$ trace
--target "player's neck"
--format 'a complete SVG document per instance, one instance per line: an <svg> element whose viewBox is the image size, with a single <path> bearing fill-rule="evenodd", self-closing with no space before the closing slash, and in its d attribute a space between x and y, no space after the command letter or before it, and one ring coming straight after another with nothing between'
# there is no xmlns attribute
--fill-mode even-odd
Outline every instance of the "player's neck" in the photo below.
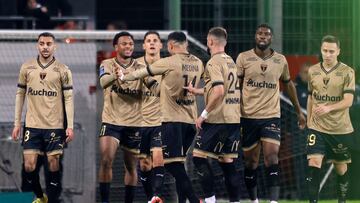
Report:
<svg viewBox="0 0 360 203"><path fill-rule="evenodd" d="M146 63L151 64L160 59L160 54L150 55L152 54L147 54L146 53L145 58Z"/></svg>
<svg viewBox="0 0 360 203"><path fill-rule="evenodd" d="M117 61L121 64L124 64L125 65L130 63L132 59L132 57L126 58L127 59L117 56L116 57Z"/></svg>
<svg viewBox="0 0 360 203"><path fill-rule="evenodd" d="M213 56L217 54L225 53L225 51L224 47L216 47L218 48L213 48L211 51L211 56Z"/></svg>
<svg viewBox="0 0 360 203"><path fill-rule="evenodd" d="M264 50L258 49L260 48L255 47L255 51L256 55L257 55L261 58L265 58L272 54L273 51L269 48L267 48Z"/></svg>
<svg viewBox="0 0 360 203"><path fill-rule="evenodd" d="M334 62L329 64L327 63L322 62L322 64L325 70L327 70L327 71L335 67L338 63L338 62L336 59Z"/></svg>
<svg viewBox="0 0 360 203"><path fill-rule="evenodd" d="M49 62L53 60L54 56L49 57L45 58L41 56L38 57L40 63L44 65L48 64Z"/></svg>

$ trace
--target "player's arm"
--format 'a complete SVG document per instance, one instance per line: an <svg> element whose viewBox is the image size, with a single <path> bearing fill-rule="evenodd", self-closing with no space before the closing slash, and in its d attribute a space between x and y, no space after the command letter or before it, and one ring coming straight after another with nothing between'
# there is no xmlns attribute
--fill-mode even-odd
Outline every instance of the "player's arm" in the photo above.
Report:
<svg viewBox="0 0 360 203"><path fill-rule="evenodd" d="M100 84L103 89L105 89L113 84L120 76L120 69L117 67L114 72L112 72L110 67L107 66L109 65L103 64L102 64L99 69L99 74Z"/></svg>
<svg viewBox="0 0 360 203"><path fill-rule="evenodd" d="M21 67L20 71L19 76L17 87L19 87L17 89L15 101L15 105L14 128L12 134L12 138L15 140L17 140L19 135L21 124L21 115L25 99L26 89L27 89L26 82L26 72L25 67Z"/></svg>
<svg viewBox="0 0 360 203"><path fill-rule="evenodd" d="M156 95L160 95L160 83L155 79L151 77L145 77L143 80L144 85L153 93Z"/></svg>
<svg viewBox="0 0 360 203"><path fill-rule="evenodd" d="M244 77L245 75L245 71L243 63L242 54L240 53L236 60L237 72L237 76L239 81L240 89L241 90L242 90Z"/></svg>
<svg viewBox="0 0 360 203"><path fill-rule="evenodd" d="M74 134L73 133L74 113L73 91L73 85L72 74L70 70L71 69L66 68L66 69L62 76L62 90L63 92L66 115L66 116L67 124L66 135L67 137L66 142L70 142L73 138Z"/></svg>
<svg viewBox="0 0 360 203"><path fill-rule="evenodd" d="M187 85L189 86L182 87L185 89L190 93L194 95L204 95L204 88L197 88L193 87L193 84L191 82Z"/></svg>
<svg viewBox="0 0 360 203"><path fill-rule="evenodd" d="M312 102L312 97L309 93L307 100L307 125L308 127L311 119L312 113L313 100Z"/></svg>
<svg viewBox="0 0 360 203"><path fill-rule="evenodd" d="M146 77L146 76L150 76L161 75L170 70L168 67L169 67L169 64L165 61L167 61L166 58L165 58L157 61L151 65L149 65L144 68L139 69L135 71L128 73L124 75L124 74L120 76L120 80L125 81L131 81Z"/></svg>
<svg viewBox="0 0 360 203"><path fill-rule="evenodd" d="M305 128L306 122L306 120L304 114L302 113L300 105L298 100L297 95L296 89L294 83L291 81L290 76L290 75L287 63L284 66L284 68L283 73L281 78L285 88L285 90L289 96L290 99L294 107L298 117L298 120L300 129L301 129Z"/></svg>

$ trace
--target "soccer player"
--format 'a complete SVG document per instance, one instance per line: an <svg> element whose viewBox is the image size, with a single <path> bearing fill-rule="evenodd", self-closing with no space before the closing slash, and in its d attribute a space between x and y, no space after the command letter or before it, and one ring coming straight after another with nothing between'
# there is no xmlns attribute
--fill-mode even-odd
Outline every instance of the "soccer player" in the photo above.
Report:
<svg viewBox="0 0 360 203"><path fill-rule="evenodd" d="M197 110L195 96L182 88L191 82L196 88L204 69L202 61L193 55L189 54L187 50L188 44L186 36L183 32L171 32L168 37L167 47L171 56L159 60L143 69L121 76L121 80L128 81L135 80L139 78L143 78L150 75L162 75L160 89L160 98L162 129L161 131L165 168L175 177L177 190L180 203L186 202L185 196L192 203L198 203L199 200L194 193L190 180L186 173L184 163L188 149L193 141L196 131L194 121L197 116Z"/></svg>
<svg viewBox="0 0 360 203"><path fill-rule="evenodd" d="M135 155L140 153L140 142L139 127L141 124L141 99L142 81L138 80L124 83L118 80L121 70L130 72L140 68L145 68L144 64L138 62L131 57L134 49L134 40L132 35L127 32L120 32L115 35L113 39L113 45L117 55L113 58L102 61L99 71L100 84L104 90L104 103L102 115L102 124L100 132L99 144L101 157L99 173L100 191L101 201L105 203L109 202L110 184L112 180L112 164L117 150L120 144L124 154L125 175L124 179L125 185L125 203L133 202L135 186L137 185L137 176L136 167L137 159Z"/></svg>
<svg viewBox="0 0 360 203"><path fill-rule="evenodd" d="M240 182L233 161L233 157L237 159L240 135L240 87L237 75L237 68L235 63L231 57L225 53L225 47L227 43L227 33L225 29L221 27L214 27L209 30L207 38L207 45L211 53L211 57L206 66L203 78L206 86L202 89L196 89L190 86L185 88L192 93L205 95L205 102L206 106L201 115L196 121L196 126L201 130L196 137L193 153L193 161L199 177L201 185L205 195L205 203L216 203L214 184L214 176L207 158L210 157L218 160L223 172L230 202L239 202L238 186Z"/></svg>
<svg viewBox="0 0 360 203"><path fill-rule="evenodd" d="M255 35L256 48L240 53L237 58L236 63L239 69L239 74L242 80L241 112L242 140L242 147L244 154L245 169L244 174L245 182L250 198L253 203L258 202L257 195L257 170L261 146L262 147L264 156L264 161L266 169L266 176L268 180L269 198L271 202L277 202L279 194L279 161L278 156L281 138L280 117L280 101L279 80L282 81L297 114L300 128L304 128L306 123L304 115L303 115L298 101L295 87L293 83L290 79L288 64L284 56L270 48L272 40L273 32L272 28L266 24L262 24L257 27Z"/></svg>
<svg viewBox="0 0 360 203"><path fill-rule="evenodd" d="M310 67L309 72L309 95L307 104L308 120L307 125L310 130L307 141L308 176L307 181L309 192L309 203L316 203L318 200L320 177L320 170L324 156L326 156L328 160L334 164L337 175L337 184L338 202L342 203L346 202L346 197L349 185L349 179L347 171L347 164L351 162L351 156L350 151L353 129L349 114L349 109L352 105L355 91L355 77L354 70L350 67L343 63L339 62L337 58L340 53L340 42L335 36L327 35L322 38L321 45L322 62Z"/></svg>
<svg viewBox="0 0 360 203"><path fill-rule="evenodd" d="M54 35L45 31L38 36L37 47L39 54L37 58L28 61L23 64L20 71L16 96L14 130L13 128L12 137L15 141L19 138L19 134L21 121L21 114L25 98L27 98L27 108L25 124L25 131L23 141L23 149L25 173L26 180L31 186L36 198L32 203L47 203L45 202L57 203L61 192L61 177L59 169L59 162L65 142L69 142L74 138L73 129L73 121L74 113L73 104L72 75L69 68L55 59L54 54L56 47ZM43 192L39 180L39 175L36 169L37 159L39 154L43 154L47 156L49 171L49 179L50 183L47 196Z"/></svg>
<svg viewBox="0 0 360 203"><path fill-rule="evenodd" d="M164 164L162 151L161 132L161 122L160 118L161 114L160 109L160 102L159 91L154 91L154 90L159 90L159 84L162 76L158 75L153 77L148 77L144 79L143 91L142 106L141 110L142 118L142 123L140 133L141 138L140 155L140 180L143 185L148 201L154 201L162 196L162 188L164 176ZM145 55L137 59L139 61L147 65L151 65L156 61L160 59L160 52L162 48L162 44L159 33L155 31L149 31L144 35L143 48L145 51ZM147 84L153 87L151 89L147 88Z"/></svg>

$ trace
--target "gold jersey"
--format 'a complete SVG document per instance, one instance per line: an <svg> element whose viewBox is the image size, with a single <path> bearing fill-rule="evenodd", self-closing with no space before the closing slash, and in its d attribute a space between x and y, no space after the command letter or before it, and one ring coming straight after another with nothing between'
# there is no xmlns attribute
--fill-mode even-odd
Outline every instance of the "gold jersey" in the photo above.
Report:
<svg viewBox="0 0 360 203"><path fill-rule="evenodd" d="M225 53L224 52L213 55L206 65L206 66L203 78L205 82L204 93L205 100L205 104L209 103L208 102L208 98L211 93L213 89L216 85L223 85L225 94L221 104L214 109L210 112L206 121L208 123L240 123L240 86L237 74L237 67L235 63L232 58Z"/></svg>
<svg viewBox="0 0 360 203"><path fill-rule="evenodd" d="M136 60L132 59L130 63L126 65L120 64L116 58L107 59L101 62L99 71L100 83L103 88L104 96L104 102L102 116L102 122L111 124L116 125L124 126L137 127L141 126L142 121L141 112L142 86L142 81L138 80L125 82L121 82L117 77L115 73L115 69L119 68L123 71L131 72L145 67L145 64L140 63Z"/></svg>
<svg viewBox="0 0 360 203"><path fill-rule="evenodd" d="M290 81L290 77L288 65L286 58L282 55L272 50L272 54L264 58L259 57L252 48L251 50L240 53L237 58L236 63L239 69L239 75L242 79L241 116L245 118L263 119L267 118L280 117L280 100L279 79L286 83Z"/></svg>
<svg viewBox="0 0 360 203"><path fill-rule="evenodd" d="M319 117L313 112L316 107L320 105L329 105L340 102L342 100L345 93L349 93L354 94L355 90L355 77L354 70L345 64L339 62L337 65L328 71L325 70L321 62L309 68L309 80L308 84L309 96L311 96L312 102L311 116L308 122L308 127L317 131L330 134L347 134L353 132L353 126L352 126L349 114L349 109L333 111Z"/></svg>
<svg viewBox="0 0 360 203"><path fill-rule="evenodd" d="M160 126L161 125L161 121L160 100L160 95L155 92L151 90L145 85L143 85L142 92L142 105L141 112L143 121L141 126L146 127ZM156 76L144 78L144 81L151 80L153 80L150 82L155 82L159 84L160 84L161 80L161 75L156 75ZM142 63L148 65L146 61L144 56L137 59L135 59Z"/></svg>
<svg viewBox="0 0 360 203"><path fill-rule="evenodd" d="M67 66L61 63L54 58L46 65L41 64L39 58L26 61L21 67L18 82L18 87L16 99L15 122L15 126L20 126L21 118L21 113L25 96L27 100L26 122L26 127L32 128L49 129L61 129L65 127L64 122L66 121L68 128L73 128L73 118L74 114L72 93L73 83L71 71Z"/></svg>

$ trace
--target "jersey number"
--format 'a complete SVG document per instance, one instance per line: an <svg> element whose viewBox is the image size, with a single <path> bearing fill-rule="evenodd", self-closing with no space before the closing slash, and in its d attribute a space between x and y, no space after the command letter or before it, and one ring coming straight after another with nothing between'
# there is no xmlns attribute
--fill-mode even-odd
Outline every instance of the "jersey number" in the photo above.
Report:
<svg viewBox="0 0 360 203"><path fill-rule="evenodd" d="M235 90L240 90L240 83L238 78L239 77L235 76L231 71L228 76L228 81L230 81L229 89L228 90L228 94L232 94L235 93Z"/></svg>
<svg viewBox="0 0 360 203"><path fill-rule="evenodd" d="M183 75L184 81L184 85L185 87L189 85L189 76L187 75ZM196 76L192 79L191 83L193 87L195 87L197 76ZM183 96L186 96L188 92L186 89L184 89L183 94Z"/></svg>
<svg viewBox="0 0 360 203"><path fill-rule="evenodd" d="M311 146L315 145L316 141L316 135L314 134L312 134L308 136L308 145Z"/></svg>

